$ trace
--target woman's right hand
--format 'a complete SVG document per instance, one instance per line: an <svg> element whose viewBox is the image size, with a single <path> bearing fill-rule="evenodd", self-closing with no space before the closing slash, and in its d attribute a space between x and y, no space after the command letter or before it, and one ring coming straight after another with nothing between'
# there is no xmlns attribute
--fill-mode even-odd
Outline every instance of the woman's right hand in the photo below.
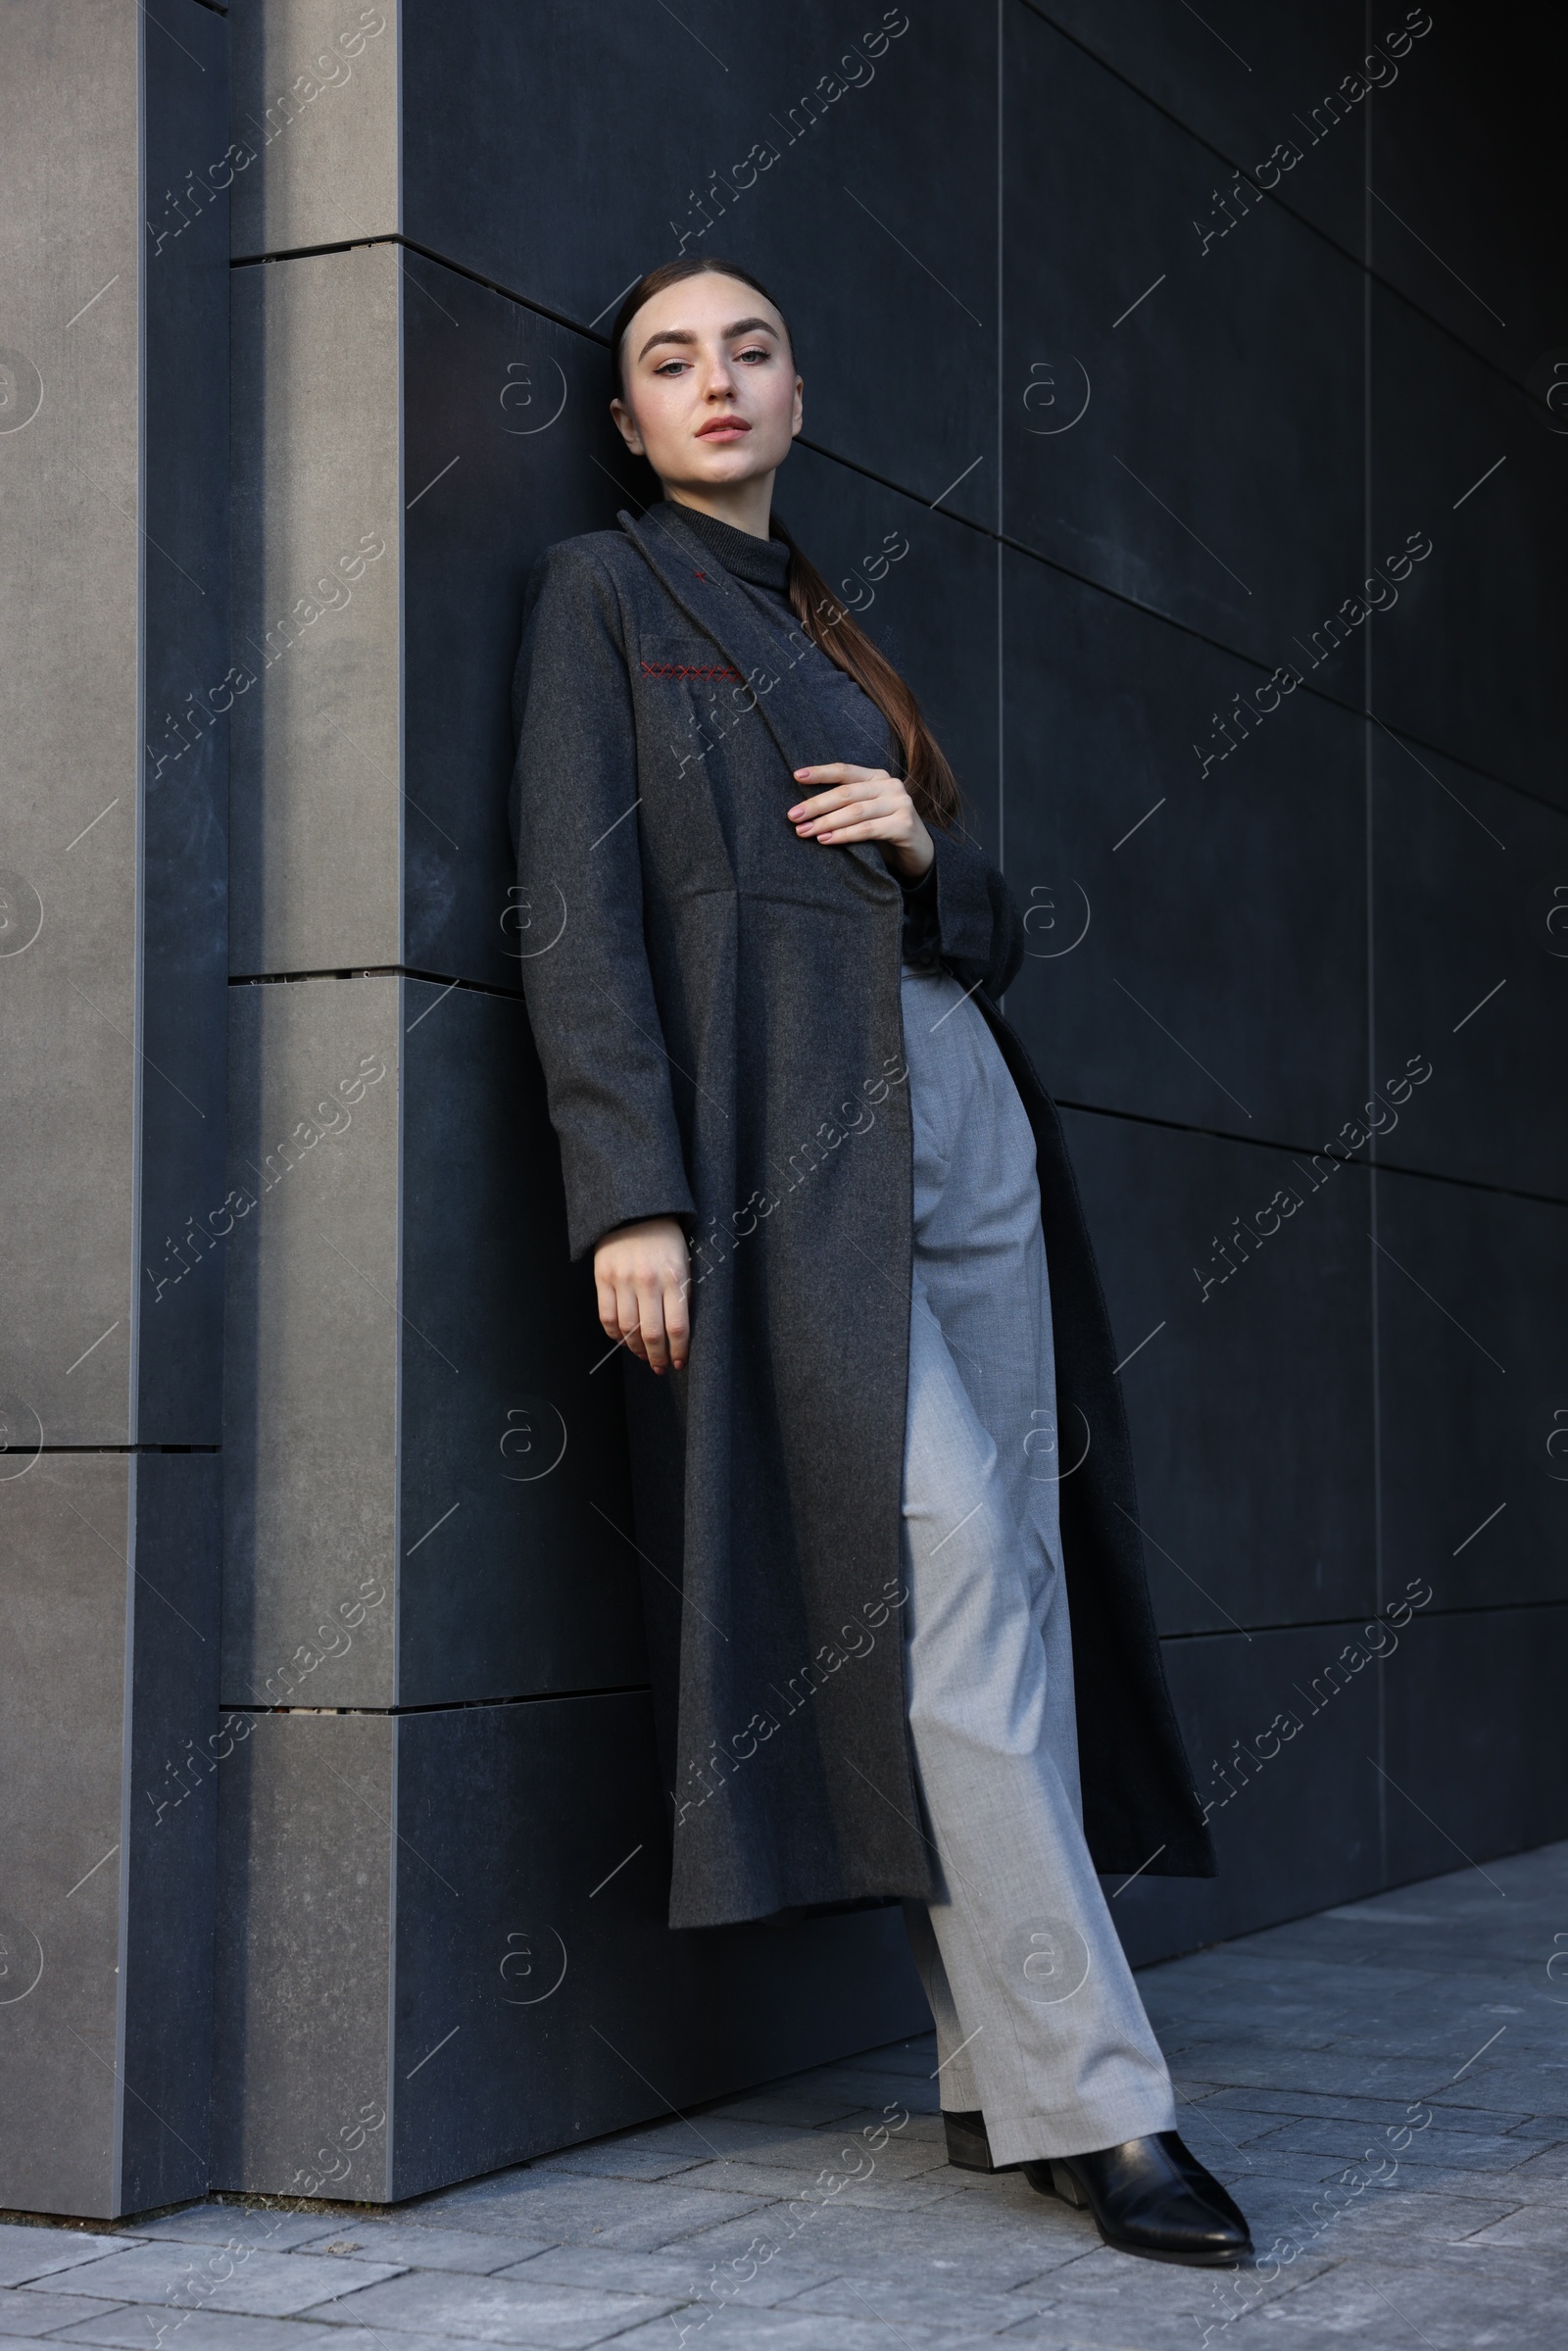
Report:
<svg viewBox="0 0 1568 2351"><path fill-rule="evenodd" d="M623 1226L608 1234L596 1247L593 1259L600 1320L608 1336L624 1344L656 1372L684 1369L689 1349L690 1322L688 1303L691 1278L689 1253L683 1227L677 1218L665 1215Z"/></svg>

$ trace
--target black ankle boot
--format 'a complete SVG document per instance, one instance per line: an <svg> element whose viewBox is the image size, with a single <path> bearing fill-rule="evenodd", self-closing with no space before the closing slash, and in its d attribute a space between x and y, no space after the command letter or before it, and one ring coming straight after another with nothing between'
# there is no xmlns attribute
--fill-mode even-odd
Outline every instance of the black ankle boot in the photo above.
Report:
<svg viewBox="0 0 1568 2351"><path fill-rule="evenodd" d="M1211 2205L1246 2235L1250 2235L1249 2225L1240 2209L1224 2187L1187 2148L1177 2132L1173 2130L1157 2135L1199 2199Z"/></svg>
<svg viewBox="0 0 1568 2351"><path fill-rule="evenodd" d="M1134 2139L1110 2148L1028 2163L1022 2167L1031 2185L1042 2193L1055 2193L1076 2208L1090 2210L1106 2244L1133 2255L1194 2266L1231 2266L1252 2251L1247 2222L1226 2192L1188 2150L1175 2131Z"/></svg>

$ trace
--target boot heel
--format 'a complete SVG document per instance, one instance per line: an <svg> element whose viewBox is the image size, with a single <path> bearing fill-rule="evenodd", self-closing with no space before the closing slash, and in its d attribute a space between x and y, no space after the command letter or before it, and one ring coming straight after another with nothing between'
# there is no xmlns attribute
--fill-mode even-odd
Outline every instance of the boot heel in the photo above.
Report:
<svg viewBox="0 0 1568 2351"><path fill-rule="evenodd" d="M1067 2163L1057 2159L1051 2159L1049 2165L1053 2185L1056 2194L1073 2208L1081 2210L1090 2209L1090 2202Z"/></svg>
<svg viewBox="0 0 1568 2351"><path fill-rule="evenodd" d="M987 2174L996 2171L981 2111L956 2113L944 2110L943 2119L948 2162L955 2167Z"/></svg>

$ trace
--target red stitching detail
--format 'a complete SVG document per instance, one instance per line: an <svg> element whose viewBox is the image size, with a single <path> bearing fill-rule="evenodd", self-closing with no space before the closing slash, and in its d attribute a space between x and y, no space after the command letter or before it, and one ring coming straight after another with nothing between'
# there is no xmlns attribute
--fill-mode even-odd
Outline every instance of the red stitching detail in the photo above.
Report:
<svg viewBox="0 0 1568 2351"><path fill-rule="evenodd" d="M655 663L645 660L640 663L644 676L672 679L726 679L741 680L742 672L734 665Z"/></svg>

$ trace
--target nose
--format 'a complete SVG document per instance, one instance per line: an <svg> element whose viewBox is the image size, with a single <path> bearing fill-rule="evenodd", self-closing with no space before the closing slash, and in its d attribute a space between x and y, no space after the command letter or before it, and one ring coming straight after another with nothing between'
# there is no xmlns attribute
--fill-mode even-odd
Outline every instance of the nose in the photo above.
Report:
<svg viewBox="0 0 1568 2351"><path fill-rule="evenodd" d="M722 351L709 354L704 397L710 401L722 401L734 398L736 387L735 374L727 356Z"/></svg>

